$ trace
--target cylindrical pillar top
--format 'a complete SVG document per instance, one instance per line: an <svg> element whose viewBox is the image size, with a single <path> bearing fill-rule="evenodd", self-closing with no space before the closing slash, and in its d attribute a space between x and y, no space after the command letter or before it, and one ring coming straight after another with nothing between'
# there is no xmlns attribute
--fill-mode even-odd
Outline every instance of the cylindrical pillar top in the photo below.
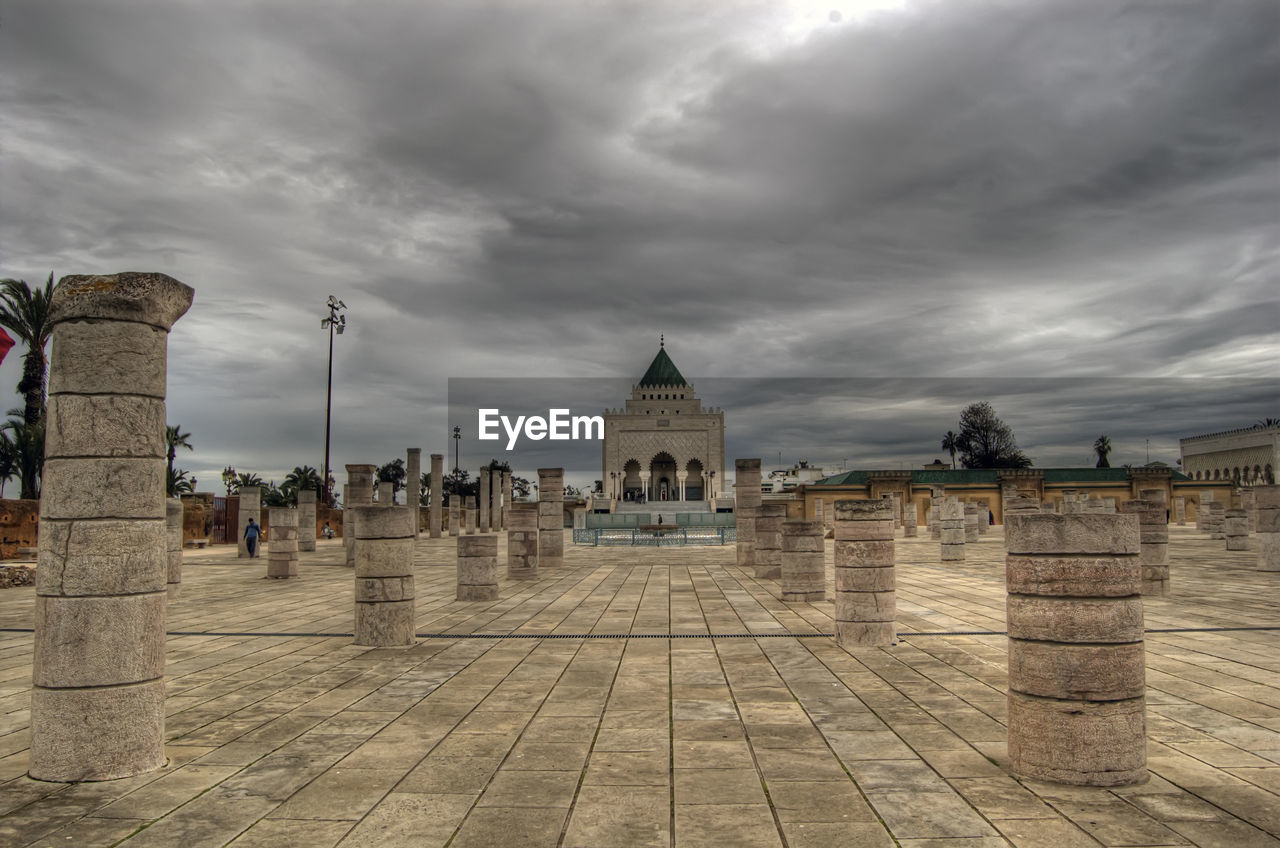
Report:
<svg viewBox="0 0 1280 848"><path fill-rule="evenodd" d="M66 321L83 319L124 321L147 324L168 331L176 320L188 310L194 299L194 289L163 273L122 272L110 275L72 275L61 278L50 299L48 319L51 326Z"/></svg>

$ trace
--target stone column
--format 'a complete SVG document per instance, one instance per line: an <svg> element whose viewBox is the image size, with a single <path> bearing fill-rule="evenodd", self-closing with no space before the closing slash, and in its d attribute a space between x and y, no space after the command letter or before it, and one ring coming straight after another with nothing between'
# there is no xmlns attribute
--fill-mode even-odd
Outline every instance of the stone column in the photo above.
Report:
<svg viewBox="0 0 1280 848"><path fill-rule="evenodd" d="M892 645L896 643L896 612L892 507L888 501L852 499L835 501L834 547L835 569L835 641L843 647Z"/></svg>
<svg viewBox="0 0 1280 848"><path fill-rule="evenodd" d="M421 521L420 508L421 478L421 448L407 448L406 475L406 504L410 509L410 523L415 539L419 538Z"/></svg>
<svg viewBox="0 0 1280 848"><path fill-rule="evenodd" d="M563 521L563 492L564 488L562 468L538 468L539 487L538 518L539 533L538 552L539 565L544 568L555 568L563 565L564 548Z"/></svg>
<svg viewBox="0 0 1280 848"><path fill-rule="evenodd" d="M507 526L508 511L513 507L513 489L512 476L511 472L502 472L502 496L503 500L502 513L503 527Z"/></svg>
<svg viewBox="0 0 1280 848"><path fill-rule="evenodd" d="M512 507L508 515L508 527L507 578L512 579L532 579L538 577L538 512L536 504L519 504Z"/></svg>
<svg viewBox="0 0 1280 848"><path fill-rule="evenodd" d="M478 475L479 489L478 506L479 510L478 517L478 527L480 532L487 533L491 529L490 518L490 503L491 499L490 490L491 477L488 469L481 468Z"/></svg>
<svg viewBox="0 0 1280 848"><path fill-rule="evenodd" d="M757 508L755 521L754 576L758 579L781 579L782 573L781 553L782 543L782 526L786 517L786 503L766 503Z"/></svg>
<svg viewBox="0 0 1280 848"><path fill-rule="evenodd" d="M1248 521L1247 528L1250 533L1257 533L1257 517L1256 498L1254 490L1251 486L1242 490L1241 495L1241 507L1246 512Z"/></svg>
<svg viewBox="0 0 1280 848"><path fill-rule="evenodd" d="M450 536L461 536L462 495L454 494L449 496L448 513L448 532Z"/></svg>
<svg viewBox="0 0 1280 848"><path fill-rule="evenodd" d="M460 601L493 601L498 599L497 564L497 534L484 534L473 536L459 537L457 552L457 578L456 599Z"/></svg>
<svg viewBox="0 0 1280 848"><path fill-rule="evenodd" d="M443 454L430 454L430 500L428 529L430 538L440 538L442 534L443 488Z"/></svg>
<svg viewBox="0 0 1280 848"><path fill-rule="evenodd" d="M963 508L962 504L953 498L949 498L940 506L940 526L941 560L945 562L950 561L965 561L965 534Z"/></svg>
<svg viewBox="0 0 1280 848"><path fill-rule="evenodd" d="M977 543L979 535L979 509L978 504L971 502L966 502L962 504L963 514L963 519L964 539L965 543Z"/></svg>
<svg viewBox="0 0 1280 848"><path fill-rule="evenodd" d="M475 535L477 531L477 519L476 500L475 496L466 496L465 500L464 513L465 535Z"/></svg>
<svg viewBox="0 0 1280 848"><path fill-rule="evenodd" d="M1205 520L1205 529L1211 539L1225 539L1225 505L1217 502L1212 502L1207 505L1207 516Z"/></svg>
<svg viewBox="0 0 1280 848"><path fill-rule="evenodd" d="M1139 520L1140 540L1141 595L1162 596L1168 594L1169 578L1168 528L1164 504L1148 499L1136 499L1122 502L1121 513L1137 515Z"/></svg>
<svg viewBox="0 0 1280 848"><path fill-rule="evenodd" d="M502 474L501 470L493 469L490 473L490 526L495 531L503 530L502 517L502 503L501 498Z"/></svg>
<svg viewBox="0 0 1280 848"><path fill-rule="evenodd" d="M346 553L346 562L348 567L354 567L356 542L360 535L358 524L359 516L353 508L373 504L373 484L377 466L369 464L349 464L345 466L348 478L344 508L344 545Z"/></svg>
<svg viewBox="0 0 1280 848"><path fill-rule="evenodd" d="M261 526L261 488L256 486L251 487L242 487L239 492L238 523L237 534L238 558L245 558L249 557L245 530L251 517L257 525ZM263 540L259 536L258 545L258 551L260 552Z"/></svg>
<svg viewBox="0 0 1280 848"><path fill-rule="evenodd" d="M757 458L735 459L735 511L737 564L741 568L751 567L755 564L756 518L756 511L762 502L761 485L761 460Z"/></svg>
<svg viewBox="0 0 1280 848"><path fill-rule="evenodd" d="M1196 505L1196 519L1195 526L1198 531L1205 532L1209 515L1208 505L1212 502L1214 494L1213 490L1200 490Z"/></svg>
<svg viewBox="0 0 1280 848"><path fill-rule="evenodd" d="M1173 516L1178 526L1186 526L1186 499L1182 496L1178 496L1173 499Z"/></svg>
<svg viewBox="0 0 1280 848"><path fill-rule="evenodd" d="M1257 555L1259 571L1280 572L1280 485L1255 486L1255 504L1258 512Z"/></svg>
<svg viewBox="0 0 1280 848"><path fill-rule="evenodd" d="M168 598L172 601L180 596L180 589L183 559L183 521L184 513L182 501L177 498L166 498L166 511L167 588Z"/></svg>
<svg viewBox="0 0 1280 848"><path fill-rule="evenodd" d="M1038 499L1031 497L1014 496L1005 499L1003 506L1005 518L1005 524L1008 524L1008 516L1011 514L1037 514L1042 512L1041 505Z"/></svg>
<svg viewBox="0 0 1280 848"><path fill-rule="evenodd" d="M945 487L941 486L932 486L931 491L931 504L928 516L928 521L931 539L940 540L941 536L942 505L946 502Z"/></svg>
<svg viewBox="0 0 1280 848"><path fill-rule="evenodd" d="M1006 525L1009 657L1008 750L1011 770L1019 776L1079 785L1116 786L1146 780L1145 681L1139 523L1135 515L1012 515Z"/></svg>
<svg viewBox="0 0 1280 848"><path fill-rule="evenodd" d="M57 284L49 308L51 342L34 618L33 687L30 700L30 777L40 780L65 782L114 779L143 773L163 767L165 610L168 564L165 425L167 333L192 302L194 290L163 274L125 273L111 276L66 276Z"/></svg>
<svg viewBox="0 0 1280 848"><path fill-rule="evenodd" d="M918 531L918 521L917 508L915 502L910 499L905 502L905 510L903 514L903 518L904 538L913 538L917 537Z"/></svg>
<svg viewBox="0 0 1280 848"><path fill-rule="evenodd" d="M415 645L415 600L413 566L413 537L408 507L363 504L354 508L358 537L355 568L355 645L375 647L394 647Z"/></svg>
<svg viewBox="0 0 1280 848"><path fill-rule="evenodd" d="M976 503L978 510L978 522L977 524L980 536L989 533L991 519L989 502L985 499L978 499Z"/></svg>
<svg viewBox="0 0 1280 848"><path fill-rule="evenodd" d="M297 520L298 534L298 551L316 551L317 495L315 488L306 488L298 492Z"/></svg>
<svg viewBox="0 0 1280 848"><path fill-rule="evenodd" d="M295 578L299 576L298 569L299 558L298 553L300 547L299 538L300 510L283 507L269 508L270 528L270 542L268 546L268 560L267 577L275 579Z"/></svg>
<svg viewBox="0 0 1280 848"><path fill-rule="evenodd" d="M1246 511L1242 509L1224 510L1223 532L1226 543L1226 551L1245 551L1249 549L1248 517Z"/></svg>
<svg viewBox="0 0 1280 848"><path fill-rule="evenodd" d="M799 601L812 602L825 600L824 530L821 521L784 521L782 525L781 574L781 593L783 601Z"/></svg>
<svg viewBox="0 0 1280 848"><path fill-rule="evenodd" d="M824 502L820 499L815 500L815 520L820 523L824 523Z"/></svg>

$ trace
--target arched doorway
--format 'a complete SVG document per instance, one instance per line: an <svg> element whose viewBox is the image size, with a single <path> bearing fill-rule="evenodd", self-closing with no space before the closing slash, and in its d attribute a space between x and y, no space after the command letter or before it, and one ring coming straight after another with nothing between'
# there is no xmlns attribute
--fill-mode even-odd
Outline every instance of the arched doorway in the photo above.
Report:
<svg viewBox="0 0 1280 848"><path fill-rule="evenodd" d="M673 456L665 451L654 456L650 463L650 484L649 499L656 501L675 500L678 496L678 490L676 472L677 466Z"/></svg>
<svg viewBox="0 0 1280 848"><path fill-rule="evenodd" d="M694 501L704 500L706 487L703 475L704 471L702 464L698 459L691 459L686 465L687 477L685 487L685 500Z"/></svg>
<svg viewBox="0 0 1280 848"><path fill-rule="evenodd" d="M643 483L640 475L641 467L637 460L631 459L626 462L623 468L622 495L624 500L636 500L643 490Z"/></svg>

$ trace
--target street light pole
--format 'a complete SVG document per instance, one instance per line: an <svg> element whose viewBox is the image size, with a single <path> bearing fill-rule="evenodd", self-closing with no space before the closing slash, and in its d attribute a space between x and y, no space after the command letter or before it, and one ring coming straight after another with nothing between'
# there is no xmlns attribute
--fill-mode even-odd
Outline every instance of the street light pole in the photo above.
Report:
<svg viewBox="0 0 1280 848"><path fill-rule="evenodd" d="M456 426L453 428L452 437L455 442L455 463L454 470L456 473L459 469L459 447L461 436L461 430L460 426Z"/></svg>
<svg viewBox="0 0 1280 848"><path fill-rule="evenodd" d="M338 313L346 308L345 304L330 294L327 303L330 315L321 321L321 326L329 330L329 346L325 436L324 477L326 492L326 506L332 506L333 496L330 480L330 455L333 343L334 333L341 334L345 331L346 316Z"/></svg>

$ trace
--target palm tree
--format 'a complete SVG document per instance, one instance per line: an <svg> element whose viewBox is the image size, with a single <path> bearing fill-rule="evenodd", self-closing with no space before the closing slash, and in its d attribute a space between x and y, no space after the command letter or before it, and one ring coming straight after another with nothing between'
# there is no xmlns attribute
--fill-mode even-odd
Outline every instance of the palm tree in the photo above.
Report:
<svg viewBox="0 0 1280 848"><path fill-rule="evenodd" d="M183 494L189 494L193 493L192 483L185 470L170 467L167 471L166 477L167 481L167 492L170 497Z"/></svg>
<svg viewBox="0 0 1280 848"><path fill-rule="evenodd" d="M44 458L44 422L39 418L35 424L29 424L21 416L23 410L13 409L7 413L11 416L9 421L0 426L6 433L6 440L10 443L15 469L21 484L21 499L38 499L40 495L39 479L42 473Z"/></svg>
<svg viewBox="0 0 1280 848"><path fill-rule="evenodd" d="M946 450L950 453L952 469L956 468L956 455L957 451L960 447L960 441L958 435L954 432L949 430L942 439L941 444L942 449Z"/></svg>
<svg viewBox="0 0 1280 848"><path fill-rule="evenodd" d="M308 465L296 467L286 475L281 490L290 502L296 502L296 496L299 491L310 488L317 492L317 497L323 497L323 483L318 470Z"/></svg>
<svg viewBox="0 0 1280 848"><path fill-rule="evenodd" d="M3 498L4 485L18 472L15 447L7 432L0 430L0 498Z"/></svg>
<svg viewBox="0 0 1280 848"><path fill-rule="evenodd" d="M181 432L181 425L166 425L167 471L169 475L173 476L177 448L184 447L189 450L195 450L189 440L192 434Z"/></svg>
<svg viewBox="0 0 1280 848"><path fill-rule="evenodd" d="M1109 468L1108 454L1112 451L1112 446L1109 439L1106 435L1102 435L1093 443L1093 449L1098 458L1096 465L1097 468Z"/></svg>
<svg viewBox="0 0 1280 848"><path fill-rule="evenodd" d="M419 490L420 494L419 501L420 505L425 506L429 506L429 499L433 493L431 493L431 474L423 472L420 476L420 485Z"/></svg>
<svg viewBox="0 0 1280 848"><path fill-rule="evenodd" d="M256 487L261 487L265 484L259 475L241 472L237 476L236 480L232 484L232 488L235 493L239 493L241 488Z"/></svg>
<svg viewBox="0 0 1280 848"><path fill-rule="evenodd" d="M44 417L46 365L44 350L50 335L49 309L53 288L53 273L51 272L45 287L32 290L24 280L0 279L0 325L14 333L29 348L24 356L23 373L17 389L24 397L23 419L28 426L34 426Z"/></svg>
<svg viewBox="0 0 1280 848"><path fill-rule="evenodd" d="M1265 428L1273 426L1280 425L1280 419L1271 417L1267 417L1259 420L1255 426L1257 428Z"/></svg>

